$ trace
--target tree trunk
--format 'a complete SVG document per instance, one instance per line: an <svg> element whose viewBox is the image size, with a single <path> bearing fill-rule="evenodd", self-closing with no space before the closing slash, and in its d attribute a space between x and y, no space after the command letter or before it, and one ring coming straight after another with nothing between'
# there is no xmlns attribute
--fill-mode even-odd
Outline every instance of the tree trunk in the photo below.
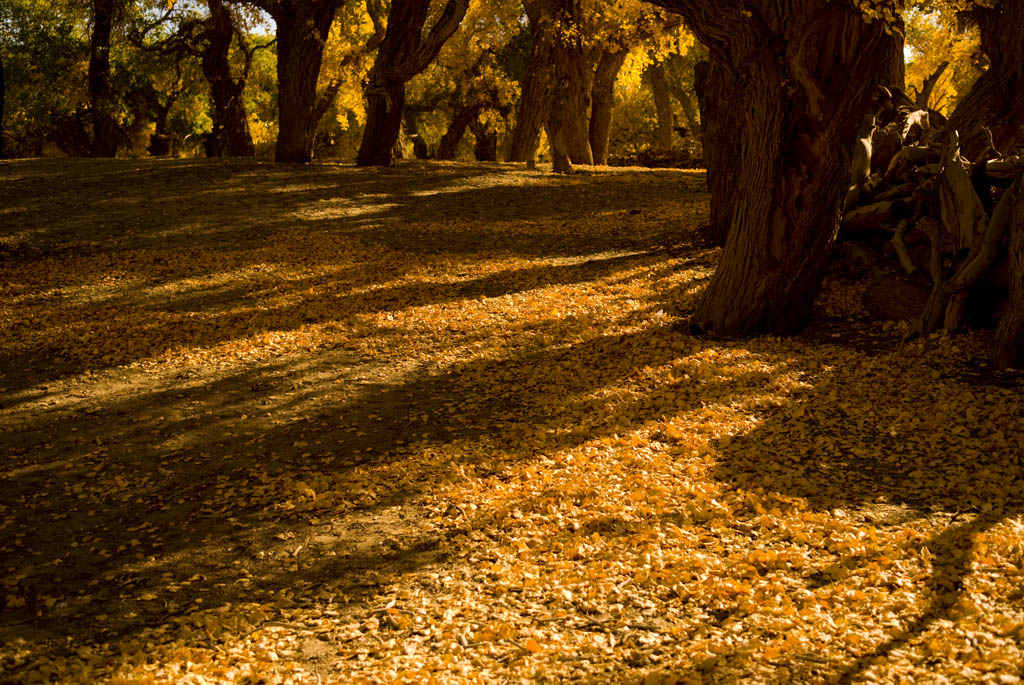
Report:
<svg viewBox="0 0 1024 685"><path fill-rule="evenodd" d="M473 104L460 107L454 114L451 122L442 138L437 151L437 158L443 160L450 160L455 159L458 146L464 136L466 128L475 120L481 109L481 104Z"/></svg>
<svg viewBox="0 0 1024 685"><path fill-rule="evenodd" d="M6 159L7 155L5 151L4 142L4 113L5 85L4 68L2 56L0 54L0 159Z"/></svg>
<svg viewBox="0 0 1024 685"><path fill-rule="evenodd" d="M1012 188L1018 193L1011 220L1008 255L1010 276L1009 281L1009 302L1006 311L1000 319L996 335L993 363L996 369L1017 368L1024 368L1024 198L1019 193L1024 187L1024 176L1020 176Z"/></svg>
<svg viewBox="0 0 1024 685"><path fill-rule="evenodd" d="M357 166L391 166L395 160L395 146L399 139L402 119L402 109L405 99L404 83L393 83L386 86L378 86L375 90L367 92L367 114L366 125L357 158Z"/></svg>
<svg viewBox="0 0 1024 685"><path fill-rule="evenodd" d="M255 152L242 95L245 85L244 79L236 79L232 76L229 58L231 44L234 34L234 23L230 12L221 0L207 0L210 16L204 36L206 43L202 50L201 63L204 75L209 83L213 108L214 130L218 132L220 151L229 156L253 156Z"/></svg>
<svg viewBox="0 0 1024 685"><path fill-rule="evenodd" d="M594 73L592 65L588 62L578 27L581 10L578 0L556 0L549 8L555 29L552 34L552 61L554 65L553 82L548 94L548 116L546 124L554 171L561 173L572 173L572 163L593 165L593 154L590 147L588 117L591 109L590 92Z"/></svg>
<svg viewBox="0 0 1024 685"><path fill-rule="evenodd" d="M553 47L552 29L548 27L549 19L530 17L530 29L532 40L530 56L519 104L516 113L516 123L509 152L506 159L512 162L526 162L535 158L540 132L546 118L552 79Z"/></svg>
<svg viewBox="0 0 1024 685"><path fill-rule="evenodd" d="M929 110L931 97L934 90L942 76L947 69L951 64L949 60L944 60L938 66L923 82L921 90L916 94L914 99L916 107L921 110Z"/></svg>
<svg viewBox="0 0 1024 685"><path fill-rule="evenodd" d="M709 60L695 64L695 89L700 110L703 156L707 172L707 182L710 195L710 210L708 226L705 231L705 238L710 245L725 246L732 219L731 213L735 203L733 196L736 186L736 180L741 164L740 132L743 127L744 103L741 98L742 92L731 69L713 54Z"/></svg>
<svg viewBox="0 0 1024 685"><path fill-rule="evenodd" d="M565 75L563 96L552 105L564 108L563 132L569 156L573 164L594 165L594 157L590 142L589 125L589 118L592 108L592 88L594 76L594 67L587 58L586 52L580 42L575 40L566 46Z"/></svg>
<svg viewBox="0 0 1024 685"><path fill-rule="evenodd" d="M314 138L317 124L317 82L322 62L325 43L339 0L298 1L285 4L272 5L278 9L274 16L277 26L279 130L274 159L282 163L309 163L312 158Z"/></svg>
<svg viewBox="0 0 1024 685"><path fill-rule="evenodd" d="M604 51L596 68L592 89L592 106L589 125L589 138L595 164L604 165L608 164L609 143L613 114L615 82L627 55L627 50L620 49L615 52Z"/></svg>
<svg viewBox="0 0 1024 685"><path fill-rule="evenodd" d="M491 127L475 118L468 124L475 138L474 151L474 157L476 161L487 162L493 162L497 161L497 132Z"/></svg>
<svg viewBox="0 0 1024 685"><path fill-rule="evenodd" d="M672 110L669 84L664 65L661 61L654 61L647 67L645 75L652 94L655 105L657 121L656 136L656 146L658 150L671 150L675 124Z"/></svg>
<svg viewBox="0 0 1024 685"><path fill-rule="evenodd" d="M93 0L93 27L90 43L90 58L88 68L88 84L92 111L93 137L91 153L97 157L116 157L120 136L117 107L111 81L110 50L114 16L117 9L115 0Z"/></svg>
<svg viewBox="0 0 1024 685"><path fill-rule="evenodd" d="M687 132L693 136L701 136L701 124L691 90L684 85L681 75L686 67L686 60L681 56L677 54L671 56L665 64L666 74L668 81L669 90L673 98L679 103L686 121Z"/></svg>
<svg viewBox="0 0 1024 685"><path fill-rule="evenodd" d="M393 0L389 12L386 32L378 50L367 88L367 122L356 162L359 166L390 166L394 162L396 144L401 133L402 112L405 99L405 84L429 65L445 42L459 26L468 6L468 0L449 0L427 35L423 36L423 28L430 9L430 0Z"/></svg>
<svg viewBox="0 0 1024 685"><path fill-rule="evenodd" d="M713 50L715 66L736 65L737 78L729 105L739 107L745 123L732 133L739 138L741 162L731 196L734 205L720 264L703 295L692 320L695 327L722 337L795 332L807 323L838 229L843 198L850 178L851 142L882 78L891 71L892 61L902 58L902 41L888 32L880 20L869 23L851 3L822 4L817 0L790 0L784 13L770 0L746 3L749 12L739 13L710 0L671 0L669 8L682 14L698 38Z"/></svg>
<svg viewBox="0 0 1024 685"><path fill-rule="evenodd" d="M1001 9L976 8L966 15L979 26L982 49L989 59L990 65L960 102L948 120L947 129L959 131L962 155L976 162L989 147L989 134L985 129L991 132L991 144L1002 154L1012 154L1014 147L1024 143L1024 50L1020 49L1024 41L1024 2L1002 2Z"/></svg>

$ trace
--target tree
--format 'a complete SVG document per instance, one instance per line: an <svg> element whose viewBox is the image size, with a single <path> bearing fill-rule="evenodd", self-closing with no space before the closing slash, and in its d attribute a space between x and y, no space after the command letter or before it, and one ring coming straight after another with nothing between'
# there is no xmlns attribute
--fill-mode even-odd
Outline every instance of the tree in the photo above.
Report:
<svg viewBox="0 0 1024 685"><path fill-rule="evenodd" d="M746 0L659 0L658 4L681 15L699 40L709 47L720 67L729 71L734 89L722 106L737 107L745 119L737 132L740 154L726 241L720 264L699 303L693 321L696 328L722 336L793 332L807 323L838 229L844 192L848 184L853 141L865 111L883 80L902 60L902 21L893 0L856 6L846 0L824 3L819 0Z"/></svg>
<svg viewBox="0 0 1024 685"><path fill-rule="evenodd" d="M394 146L400 135L406 83L422 71L433 61L444 44L459 26L468 8L468 0L448 0L427 33L423 32L430 10L431 0L392 0L384 38L379 47L374 65L370 73L366 90L367 110L367 121L356 162L359 166L390 166L394 160Z"/></svg>
<svg viewBox="0 0 1024 685"><path fill-rule="evenodd" d="M573 164L591 164L606 160L611 118L612 91L618 72L631 48L642 43L659 42L662 36L671 35L679 25L678 20L668 20L661 12L635 0L617 0L611 3L588 0L526 0L525 5L532 41L529 64L517 113L517 122L508 159L512 161L527 161L533 157L541 127L546 128L555 171L570 172ZM595 146L602 154L595 154Z"/></svg>
<svg viewBox="0 0 1024 685"><path fill-rule="evenodd" d="M988 67L963 98L949 117L948 128L961 132L961 152L970 159L976 161L991 147L1000 152L1012 153L1013 148L1024 143L1024 49L1024 3L1014 0L1003 0L984 4L977 2L959 13L959 17L976 25L980 33L981 48L989 62Z"/></svg>
<svg viewBox="0 0 1024 685"><path fill-rule="evenodd" d="M659 59L653 59L645 71L644 77L650 89L654 100L657 118L657 148L661 150L669 150L672 146L675 124L671 102L669 79L665 66Z"/></svg>
<svg viewBox="0 0 1024 685"><path fill-rule="evenodd" d="M111 81L111 68L110 61L111 39L114 23L121 8L118 0L92 0L92 13L93 25L90 44L90 55L88 71L88 81L92 112L93 135L91 152L94 157L114 157L120 145L121 137L118 115L118 106Z"/></svg>
<svg viewBox="0 0 1024 685"><path fill-rule="evenodd" d="M629 52L619 45L602 50L601 56L595 69L591 99L591 111L588 131L594 164L603 165L608 164L610 134L613 120L614 88L617 77Z"/></svg>
<svg viewBox="0 0 1024 685"><path fill-rule="evenodd" d="M702 147L706 170L708 189L711 195L708 225L704 232L704 238L711 245L724 247L732 219L731 213L734 206L733 192L738 172L742 165L740 139L736 133L742 129L745 112L742 108L742 87L736 82L736 74L718 55L711 55L708 60L697 63L694 69L694 81L702 125Z"/></svg>
<svg viewBox="0 0 1024 685"><path fill-rule="evenodd" d="M214 130L212 135L218 139L218 148L227 156L251 156L256 154L242 97L252 60L253 49L248 46L245 36L239 29L229 9L222 0L207 0L209 15L207 20L196 26L197 32L195 38L198 43L203 74L209 83L213 112ZM233 39L237 41L244 60L244 66L240 75L236 77L232 72L230 54Z"/></svg>
<svg viewBox="0 0 1024 685"><path fill-rule="evenodd" d="M318 108L317 84L323 60L325 46L332 23L341 0L232 0L252 5L267 12L276 21L279 130L275 153L275 161L285 163L308 163L312 160L314 138L318 121L317 113L323 111Z"/></svg>

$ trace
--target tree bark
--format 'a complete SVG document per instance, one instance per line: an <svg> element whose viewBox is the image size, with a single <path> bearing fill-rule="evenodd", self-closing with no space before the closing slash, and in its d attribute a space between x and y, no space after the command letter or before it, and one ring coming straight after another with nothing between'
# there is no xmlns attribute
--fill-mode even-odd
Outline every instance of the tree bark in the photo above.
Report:
<svg viewBox="0 0 1024 685"><path fill-rule="evenodd" d="M739 139L740 163L733 191L728 234L719 266L701 298L692 321L696 328L722 337L795 332L807 324L837 234L843 197L850 178L851 142L880 81L891 72L893 60L902 59L902 40L887 32L881 21L868 22L852 4L791 0L784 9L770 0L744 2L745 13L711 0L666 0L664 6L682 15L699 39L711 48L716 64L735 72L735 92L728 104L740 107L745 123L734 133Z"/></svg>
<svg viewBox="0 0 1024 685"><path fill-rule="evenodd" d="M698 114L698 110L693 99L691 90L684 86L681 75L686 67L686 60L681 56L676 54L670 56L665 66L668 79L669 90L673 98L679 103L686 121L687 130L690 135L697 136L701 135L701 124Z"/></svg>
<svg viewBox="0 0 1024 685"><path fill-rule="evenodd" d="M360 166L390 166L395 159L394 147L401 133L402 110L405 99L405 84L429 65L447 40L458 27L467 10L469 0L449 0L431 30L424 37L423 28L429 12L430 0L393 0L389 11L387 28L368 79L367 96L367 121L356 162Z"/></svg>
<svg viewBox="0 0 1024 685"><path fill-rule="evenodd" d="M112 29L117 6L115 0L93 0L93 27L90 42L90 58L88 68L88 84L92 110L93 136L91 154L97 157L115 157L119 146L120 131L116 101L111 80L110 54Z"/></svg>
<svg viewBox="0 0 1024 685"><path fill-rule="evenodd" d="M627 55L627 50L620 49L614 52L604 51L596 67L591 96L592 106L589 125L589 137L594 163L600 165L606 165L608 161L610 135L613 117L614 95L614 85Z"/></svg>
<svg viewBox="0 0 1024 685"><path fill-rule="evenodd" d="M594 165L594 158L590 140L589 119L592 109L592 89L595 72L586 51L579 40L572 39L566 46L564 69L564 94L551 105L564 108L563 125L568 154L573 164Z"/></svg>
<svg viewBox="0 0 1024 685"><path fill-rule="evenodd" d="M990 65L958 104L948 121L947 129L959 131L962 152L969 160L976 161L989 149L990 140L995 149L1004 154L1011 154L1015 146L1024 143L1024 50L1020 49L1024 41L1024 2L1002 2L1000 9L988 8L975 8L965 15L979 27L982 49L989 59Z"/></svg>
<svg viewBox="0 0 1024 685"><path fill-rule="evenodd" d="M553 28L549 27L550 19L532 14L530 18L530 30L532 41L529 62L520 100L516 113L516 123L513 133L510 149L506 159L512 162L526 162L535 158L540 132L546 119L552 80L553 48Z"/></svg>
<svg viewBox="0 0 1024 685"><path fill-rule="evenodd" d="M656 146L658 150L670 150L672 146L675 123L672 110L668 78L663 63L656 60L647 67L645 75L655 104L657 122L656 135Z"/></svg>
<svg viewBox="0 0 1024 685"><path fill-rule="evenodd" d="M711 245L724 246L730 229L737 175L741 166L740 132L743 127L743 112L742 91L735 74L719 57L712 55L708 61L698 62L695 66L695 89L700 110L702 145L710 197L710 209L708 225L704 232L706 241Z"/></svg>
<svg viewBox="0 0 1024 685"><path fill-rule="evenodd" d="M479 114L481 106L478 102L460 108L455 112L451 121L439 144L436 155L438 159L445 160L455 159L457 148L464 136L466 129Z"/></svg>
<svg viewBox="0 0 1024 685"><path fill-rule="evenodd" d="M484 123L480 122L478 118L474 118L468 125L475 138L474 149L474 157L476 161L487 162L492 162L497 161L497 133L494 128Z"/></svg>
<svg viewBox="0 0 1024 685"><path fill-rule="evenodd" d="M552 61L554 65L553 81L548 96L546 129L550 146L554 172L571 173L573 163L593 165L593 154L590 147L588 117L591 109L590 94L594 73L583 46L581 33L578 29L580 22L581 9L579 0L553 0L545 9L551 18Z"/></svg>
<svg viewBox="0 0 1024 685"><path fill-rule="evenodd" d="M1018 195L1011 219L1008 256L1010 269L1009 303L1006 311L1000 319L996 335L993 363L996 369L1017 368L1024 368L1024 197ZM1014 190L1020 193L1024 188L1024 176L1020 176L1014 185Z"/></svg>
<svg viewBox="0 0 1024 685"><path fill-rule="evenodd" d="M220 138L219 149L228 156L253 156L255 152L242 95L245 85L245 78L235 79L232 75L229 58L231 45L235 31L232 15L222 0L207 0L210 15L204 37L206 41L201 54L202 71L209 84L213 109L214 129Z"/></svg>
<svg viewBox="0 0 1024 685"><path fill-rule="evenodd" d="M322 62L325 43L340 0L298 0L284 1L269 0L257 3L272 15L277 25L277 62L279 117L279 130L274 159L282 163L309 163L312 158L314 139L317 123L317 82Z"/></svg>

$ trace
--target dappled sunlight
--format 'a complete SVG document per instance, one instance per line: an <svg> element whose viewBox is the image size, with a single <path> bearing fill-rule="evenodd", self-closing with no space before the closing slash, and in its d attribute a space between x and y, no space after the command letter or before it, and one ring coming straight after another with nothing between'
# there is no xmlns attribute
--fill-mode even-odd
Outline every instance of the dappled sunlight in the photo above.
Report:
<svg viewBox="0 0 1024 685"><path fill-rule="evenodd" d="M381 212L402 219L362 234L345 217L272 220L273 215L326 204L298 196L347 178L380 184L376 194L401 199L400 186L430 190L419 166L374 174L341 166L300 170L291 193L265 194L287 172L243 166L262 212L258 231L229 248L200 238L160 247L141 234L97 236L90 248L68 247L74 215L48 228L54 240L0 266L1 427L7 446L0 505L5 563L0 663L14 682L143 680L237 682L249 677L306 682L580 680L607 682L719 681L1006 674L1021 662L1021 455L1024 409L1020 388L977 383L961 372L985 356L986 335L937 336L903 344L893 327L855 324L868 342L837 336L718 342L689 336L684 321L713 269L716 252L693 246L706 198L681 189L678 172L634 172L636 182L663 199L634 214L602 205L609 178L595 173L592 184L510 171L508 184L575 202L593 192L592 212L538 204L534 219L469 220L491 204L505 171L440 167L458 178L439 179L450 222L402 200ZM830 313L850 317L849 300L837 285L826 296ZM210 231L248 219L234 210L206 216ZM219 177L200 164L212 199ZM225 189L241 177L223 165Z"/></svg>

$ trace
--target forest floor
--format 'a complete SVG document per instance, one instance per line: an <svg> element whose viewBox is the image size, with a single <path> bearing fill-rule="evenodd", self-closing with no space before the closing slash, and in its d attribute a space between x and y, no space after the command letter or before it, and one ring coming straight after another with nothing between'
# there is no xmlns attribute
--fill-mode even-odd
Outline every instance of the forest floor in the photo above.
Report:
<svg viewBox="0 0 1024 685"><path fill-rule="evenodd" d="M510 165L407 163L385 170L326 164L297 168L250 161L49 159L0 164L0 682L171 682L180 683L465 682L1019 682L1024 668L1024 397L1021 376L988 373L989 331L904 341L905 325L862 319L857 285L831 278L819 300L815 324L801 336L726 342L690 337L684 324L718 257L696 240L708 206L701 172L606 169L563 178Z"/></svg>

